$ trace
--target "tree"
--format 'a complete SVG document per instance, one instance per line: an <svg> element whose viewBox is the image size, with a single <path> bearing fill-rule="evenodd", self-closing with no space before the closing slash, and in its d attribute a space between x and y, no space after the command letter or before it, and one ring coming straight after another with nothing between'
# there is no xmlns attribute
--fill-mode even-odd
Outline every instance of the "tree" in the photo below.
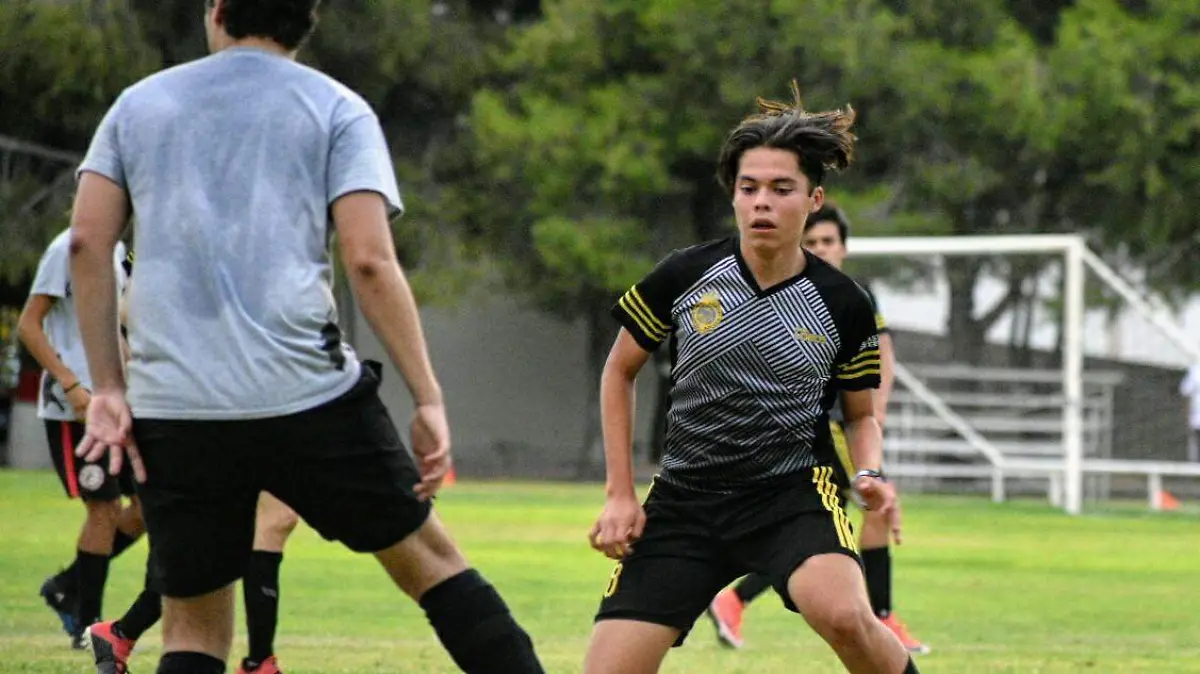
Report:
<svg viewBox="0 0 1200 674"><path fill-rule="evenodd" d="M74 165L89 141L96 122L125 85L157 67L156 55L143 42L135 20L119 3L50 3L27 0L12 0L0 4L0 110L0 127L6 136L0 152L6 160L0 163L0 218L4 223L0 249L0 280L15 284L28 275L51 237L65 225ZM110 48L119 42L121 49Z"/></svg>

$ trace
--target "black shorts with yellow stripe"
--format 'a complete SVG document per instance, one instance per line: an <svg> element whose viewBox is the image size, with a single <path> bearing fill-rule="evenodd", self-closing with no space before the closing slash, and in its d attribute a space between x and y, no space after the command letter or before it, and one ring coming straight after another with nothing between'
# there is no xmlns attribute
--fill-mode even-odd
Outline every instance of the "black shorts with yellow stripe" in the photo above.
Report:
<svg viewBox="0 0 1200 674"><path fill-rule="evenodd" d="M616 565L606 583L596 620L625 619L664 625L681 630L675 646L681 645L692 625L722 588L743 575L754 573L766 576L789 610L796 611L786 591L788 577L810 556L838 552L859 561L856 538L830 466L818 466L736 494L717 494L702 492L657 480L644 504L647 519L642 538L634 544L632 552Z"/></svg>

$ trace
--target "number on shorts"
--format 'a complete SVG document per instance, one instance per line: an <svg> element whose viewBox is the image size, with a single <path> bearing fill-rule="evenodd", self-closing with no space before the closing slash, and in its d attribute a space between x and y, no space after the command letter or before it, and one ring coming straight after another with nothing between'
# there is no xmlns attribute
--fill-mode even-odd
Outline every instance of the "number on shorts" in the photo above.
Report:
<svg viewBox="0 0 1200 674"><path fill-rule="evenodd" d="M619 582L619 578L623 569L623 563L617 563L614 568L610 576L608 584L603 596L606 598L613 596L618 588Z"/></svg>

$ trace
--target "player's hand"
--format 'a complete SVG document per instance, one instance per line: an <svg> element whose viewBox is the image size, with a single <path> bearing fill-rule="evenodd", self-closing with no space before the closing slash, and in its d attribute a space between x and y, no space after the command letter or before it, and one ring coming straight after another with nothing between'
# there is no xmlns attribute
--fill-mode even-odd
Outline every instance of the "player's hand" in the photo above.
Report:
<svg viewBox="0 0 1200 674"><path fill-rule="evenodd" d="M451 467L450 447L451 447L450 435L444 407L441 403L416 406L410 429L413 451L418 463L422 480L413 488L420 500L427 500L437 492Z"/></svg>
<svg viewBox="0 0 1200 674"><path fill-rule="evenodd" d="M76 419L81 421L86 419L89 405L91 400L91 392L82 385L77 385L65 394L68 402L72 407Z"/></svg>
<svg viewBox="0 0 1200 674"><path fill-rule="evenodd" d="M609 497L598 519L589 534L589 541L592 547L614 560L622 560L632 549L633 542L641 537L646 523L646 516L643 508L634 495L630 495Z"/></svg>
<svg viewBox="0 0 1200 674"><path fill-rule="evenodd" d="M895 505L896 498L893 487L885 481L873 477L863 476L854 481L854 488L861 499L864 509L876 511L890 515Z"/></svg>
<svg viewBox="0 0 1200 674"><path fill-rule="evenodd" d="M99 392L92 396L86 412L86 433L75 454L89 462L97 462L107 454L109 459L109 473L114 476L119 475L126 459L132 467L136 481L143 484L147 478L145 467L132 437L132 414L122 391Z"/></svg>

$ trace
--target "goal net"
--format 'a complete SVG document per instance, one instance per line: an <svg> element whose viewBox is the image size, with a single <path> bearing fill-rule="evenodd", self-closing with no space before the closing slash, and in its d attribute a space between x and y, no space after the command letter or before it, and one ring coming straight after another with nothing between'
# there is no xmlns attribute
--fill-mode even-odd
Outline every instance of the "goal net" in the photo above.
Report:
<svg viewBox="0 0 1200 674"><path fill-rule="evenodd" d="M938 237L865 237L850 239L848 272L871 286L892 329L898 364L885 427L885 458L890 471L908 490L988 491L997 502L1018 495L1039 494L1074 515L1091 506L1136 499L1156 509L1200 502L1200 448L1188 425L1187 402L1180 389L1187 367L1200 362L1200 340L1189 337L1200 331L1200 302L1173 309L1144 292L1128 269L1119 274L1090 250L1080 235L1015 235Z"/></svg>

